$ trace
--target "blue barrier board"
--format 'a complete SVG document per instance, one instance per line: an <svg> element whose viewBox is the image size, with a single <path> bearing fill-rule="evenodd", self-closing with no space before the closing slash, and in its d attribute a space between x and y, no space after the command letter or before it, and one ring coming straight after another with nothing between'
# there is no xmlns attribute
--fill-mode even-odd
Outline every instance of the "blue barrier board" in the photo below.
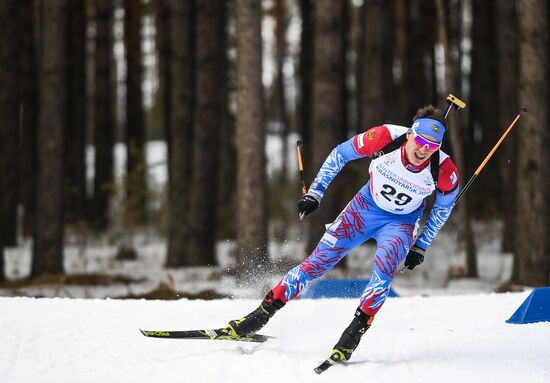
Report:
<svg viewBox="0 0 550 383"><path fill-rule="evenodd" d="M321 279L311 283L304 292L302 298L310 299L323 298L359 298L367 285L370 279ZM389 297L398 297L394 290L390 288Z"/></svg>

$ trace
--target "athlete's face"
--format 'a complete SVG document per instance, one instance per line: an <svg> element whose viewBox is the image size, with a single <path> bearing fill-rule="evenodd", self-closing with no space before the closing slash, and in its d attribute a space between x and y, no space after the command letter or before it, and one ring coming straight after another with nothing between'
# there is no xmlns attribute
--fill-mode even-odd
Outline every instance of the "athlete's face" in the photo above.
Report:
<svg viewBox="0 0 550 383"><path fill-rule="evenodd" d="M418 166L422 164L430 158L432 154L438 150L438 147L434 148L431 148L427 145L420 146L412 133L407 133L407 140L405 148L405 151L408 162L413 165ZM423 134L424 135L419 135L428 141L437 142L436 138L432 136Z"/></svg>

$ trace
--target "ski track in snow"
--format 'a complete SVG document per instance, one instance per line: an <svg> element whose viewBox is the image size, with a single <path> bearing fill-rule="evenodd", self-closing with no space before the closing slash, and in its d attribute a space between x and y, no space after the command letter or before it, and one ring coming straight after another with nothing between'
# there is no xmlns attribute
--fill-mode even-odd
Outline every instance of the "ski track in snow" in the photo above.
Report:
<svg viewBox="0 0 550 383"><path fill-rule="evenodd" d="M401 382L453 382L546 383L550 381L550 322L514 326L505 322L527 297L527 293L487 294L438 297L412 297L388 299L348 364L331 368L321 375L316 375L312 369L329 356L332 347L351 320L358 300L352 299L297 300L291 302L277 314L261 333L277 337L261 345L227 341L160 339L145 338L138 329L178 330L222 327L229 320L246 314L257 306L258 300L173 301L0 298L0 323L4 332L0 356L0 383L51 382L231 382L326 382L330 381Z"/></svg>

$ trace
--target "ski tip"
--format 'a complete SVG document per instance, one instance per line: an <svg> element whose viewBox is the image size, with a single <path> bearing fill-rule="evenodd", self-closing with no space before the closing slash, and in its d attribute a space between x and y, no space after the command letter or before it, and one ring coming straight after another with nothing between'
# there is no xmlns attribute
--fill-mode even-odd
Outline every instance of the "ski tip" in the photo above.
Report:
<svg viewBox="0 0 550 383"><path fill-rule="evenodd" d="M313 370L318 374L320 374L325 371L332 366L339 364L346 360L344 355L340 350L334 349L330 357L327 359L317 367Z"/></svg>
<svg viewBox="0 0 550 383"><path fill-rule="evenodd" d="M314 372L318 374L320 374L325 371L330 367L337 363L330 359L328 359L321 364L318 367L314 368Z"/></svg>
<svg viewBox="0 0 550 383"><path fill-rule="evenodd" d="M327 370L330 366L331 365L327 365L324 363L319 366L313 369L316 374L320 374Z"/></svg>
<svg viewBox="0 0 550 383"><path fill-rule="evenodd" d="M239 341L251 342L260 343L264 343L271 339L275 339L275 337L269 336L268 335L254 334L255 335L246 336L238 337L240 336L234 337L220 337L220 339L232 340Z"/></svg>
<svg viewBox="0 0 550 383"><path fill-rule="evenodd" d="M256 334L257 340L257 342L263 343L266 342L271 339L276 339L276 337L267 335L264 335Z"/></svg>
<svg viewBox="0 0 550 383"><path fill-rule="evenodd" d="M149 330L145 330L139 329L142 334L147 337L163 338L167 338L171 337L171 333L170 331L166 331L152 330L154 331Z"/></svg>

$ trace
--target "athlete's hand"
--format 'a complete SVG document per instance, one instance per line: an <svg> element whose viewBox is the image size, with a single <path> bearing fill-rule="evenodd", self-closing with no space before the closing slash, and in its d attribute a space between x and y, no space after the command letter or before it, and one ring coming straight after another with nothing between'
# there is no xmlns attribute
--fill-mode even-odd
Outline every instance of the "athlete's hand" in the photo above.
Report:
<svg viewBox="0 0 550 383"><path fill-rule="evenodd" d="M319 202L314 196L307 194L301 197L297 204L298 212L301 218L303 216L308 216L319 207Z"/></svg>
<svg viewBox="0 0 550 383"><path fill-rule="evenodd" d="M406 257L406 259L404 265L406 267L410 270L412 270L417 266L421 264L424 260L424 258L425 250L415 245L413 245L411 249L409 251Z"/></svg>

